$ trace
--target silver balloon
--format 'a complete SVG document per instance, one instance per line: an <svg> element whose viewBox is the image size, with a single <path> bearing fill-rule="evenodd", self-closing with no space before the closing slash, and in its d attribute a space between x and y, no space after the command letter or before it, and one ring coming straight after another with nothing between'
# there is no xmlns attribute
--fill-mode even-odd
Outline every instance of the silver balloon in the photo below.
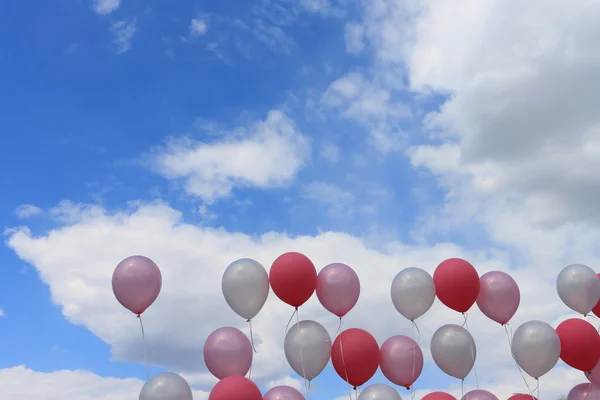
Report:
<svg viewBox="0 0 600 400"><path fill-rule="evenodd" d="M373 384L362 390L357 400L403 400L397 390L386 384Z"/></svg>
<svg viewBox="0 0 600 400"><path fill-rule="evenodd" d="M154 376L147 381L142 388L139 396L139 400L193 400L192 390L186 380L178 374L168 372L164 372Z"/></svg>
<svg viewBox="0 0 600 400"><path fill-rule="evenodd" d="M226 301L231 308L239 315L245 319L249 320L255 317L263 307L267 299L269 292L269 277L264 267L256 261L246 258L235 261L226 268L222 278L222 291Z"/></svg>
<svg viewBox="0 0 600 400"><path fill-rule="evenodd" d="M317 322L310 320L304 320L296 324L289 329L284 342L285 355L289 364L298 375L310 381L320 374L326 366L329 361L331 354L332 343L329 334L325 328Z"/></svg>
<svg viewBox="0 0 600 400"><path fill-rule="evenodd" d="M435 284L430 274L419 268L410 267L403 270L397 274L393 281L391 288L391 296L393 304L400 314L409 320L413 321L423 315L431 308L436 296Z"/></svg>
<svg viewBox="0 0 600 400"><path fill-rule="evenodd" d="M540 321L530 321L521 325L513 334L511 349L514 357L517 363L526 373L535 378L539 378L551 370L556 364L560 356L561 346L559 337L555 330L547 323Z"/></svg>
<svg viewBox="0 0 600 400"><path fill-rule="evenodd" d="M464 328L460 326L450 324L440 327L434 334L431 340L430 350L435 363L444 372L450 376L461 380L466 378L474 366L477 352L474 340L470 333Z"/></svg>
<svg viewBox="0 0 600 400"><path fill-rule="evenodd" d="M558 294L563 303L576 312L586 315L597 305L600 298L600 279L594 271L588 266L581 264L573 264L564 268L558 275L556 285Z"/></svg>

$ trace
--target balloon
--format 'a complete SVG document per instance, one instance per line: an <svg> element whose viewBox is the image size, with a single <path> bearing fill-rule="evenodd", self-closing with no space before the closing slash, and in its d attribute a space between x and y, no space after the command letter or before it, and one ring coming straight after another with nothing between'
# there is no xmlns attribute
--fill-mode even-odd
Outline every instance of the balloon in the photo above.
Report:
<svg viewBox="0 0 600 400"><path fill-rule="evenodd" d="M466 378L474 366L477 352L474 340L470 333L463 327L456 325L449 324L441 327L434 334L431 340L430 350L435 363L442 371L450 376L461 380Z"/></svg>
<svg viewBox="0 0 600 400"><path fill-rule="evenodd" d="M422 372L424 362L422 350L414 340L406 336L393 336L385 341L380 350L380 367L383 374L388 380L397 385L410 389Z"/></svg>
<svg viewBox="0 0 600 400"><path fill-rule="evenodd" d="M600 388L600 362L596 364L596 366L589 372L584 372L585 375L588 380L595 386Z"/></svg>
<svg viewBox="0 0 600 400"><path fill-rule="evenodd" d="M226 301L233 311L246 320L250 320L256 316L263 307L268 297L269 291L269 278L267 272L261 264L251 259L245 258L235 261L226 268L222 278L222 291Z"/></svg>
<svg viewBox="0 0 600 400"><path fill-rule="evenodd" d="M139 396L139 400L162 400L166 399L173 400L193 400L192 390L187 382L184 378L177 374L169 372L163 372L154 376L147 381L142 388Z"/></svg>
<svg viewBox="0 0 600 400"><path fill-rule="evenodd" d="M142 256L132 256L125 259L118 264L113 273L112 280L112 286L114 294L120 304L138 316L142 314L157 298L160 292L162 284L162 278L161 273L158 267L153 261L146 257Z"/></svg>
<svg viewBox="0 0 600 400"><path fill-rule="evenodd" d="M596 316L600 317L600 301L599 301L592 310L592 311ZM600 278L600 274L596 275Z"/></svg>
<svg viewBox="0 0 600 400"><path fill-rule="evenodd" d="M262 395L258 387L250 380L244 377L238 376L231 376L222 380L215 385L209 395L208 400L262 400Z"/></svg>
<svg viewBox="0 0 600 400"><path fill-rule="evenodd" d="M464 395L461 400L500 400L496 396L488 391L479 389L477 389L469 392Z"/></svg>
<svg viewBox="0 0 600 400"><path fill-rule="evenodd" d="M515 394L509 398L507 399L510 400L538 400L537 398L530 394Z"/></svg>
<svg viewBox="0 0 600 400"><path fill-rule="evenodd" d="M592 371L600 359L600 336L595 328L589 323L581 319L573 318L562 322L556 329L561 345L560 358L568 365L576 369L586 372Z"/></svg>
<svg viewBox="0 0 600 400"><path fill-rule="evenodd" d="M329 334L325 328L320 324L311 320L304 320L292 326L287 333L284 342L284 348L286 357L289 364L296 373L309 381L313 379L321 373L326 366L330 359L332 346Z"/></svg>
<svg viewBox="0 0 600 400"><path fill-rule="evenodd" d="M468 311L476 301L480 290L480 282L478 273L472 265L465 260L458 258L453 258L443 261L436 269L433 276L437 296L442 303L448 307L458 312L464 313Z"/></svg>
<svg viewBox="0 0 600 400"><path fill-rule="evenodd" d="M264 396L263 400L305 400L304 396L297 390L289 386L276 386L269 390Z"/></svg>
<svg viewBox="0 0 600 400"><path fill-rule="evenodd" d="M357 400L403 400L397 390L386 384L373 384L362 390Z"/></svg>
<svg viewBox="0 0 600 400"><path fill-rule="evenodd" d="M527 373L531 376L537 379L544 375L555 366L559 358L561 351L561 342L555 330L547 323L540 321L528 321L518 327L513 336L512 341L511 350L517 364Z"/></svg>
<svg viewBox="0 0 600 400"><path fill-rule="evenodd" d="M245 376L248 372L251 366L253 357L253 352L251 344L247 336L241 330L231 327L224 327L216 330L209 335L204 345L204 360L208 369L213 375L219 379L223 379L230 376Z"/></svg>
<svg viewBox="0 0 600 400"><path fill-rule="evenodd" d="M422 400L457 400L457 399L449 394L442 392L433 392L423 397Z"/></svg>
<svg viewBox="0 0 600 400"><path fill-rule="evenodd" d="M278 257L272 264L269 277L272 290L279 299L296 308L299 307L309 299L315 291L317 282L317 273L313 263L310 259L302 254L294 252L288 252Z"/></svg>
<svg viewBox="0 0 600 400"><path fill-rule="evenodd" d="M398 273L394 279L391 288L391 296L393 304L399 313L412 322L426 313L431 307L435 299L436 293L435 285L432 277L425 271L419 268L410 267L403 270Z"/></svg>
<svg viewBox="0 0 600 400"><path fill-rule="evenodd" d="M563 303L576 312L586 315L597 305L600 299L600 279L596 273L588 266L581 264L573 264L566 267L559 273L556 285L558 294Z"/></svg>
<svg viewBox="0 0 600 400"><path fill-rule="evenodd" d="M359 279L355 271L345 264L337 263L327 265L317 275L316 292L318 299L325 309L337 316L342 317L348 313L356 304L358 300L360 292L360 284Z"/></svg>
<svg viewBox="0 0 600 400"><path fill-rule="evenodd" d="M353 328L344 331L338 335L333 344L331 358L334 369L341 378L350 384L355 387L361 386L365 383L374 375L378 368L380 360L380 353L378 344L374 337L370 334L362 329Z"/></svg>
<svg viewBox="0 0 600 400"><path fill-rule="evenodd" d="M567 400L600 400L600 389L594 388L592 384L588 383L582 383L572 388L567 397Z"/></svg>
<svg viewBox="0 0 600 400"><path fill-rule="evenodd" d="M512 277L504 272L496 271L485 273L480 279L480 284L479 295L477 299L477 304L479 308L485 316L498 323L504 325L509 322L516 312L520 302L520 293L518 285Z"/></svg>

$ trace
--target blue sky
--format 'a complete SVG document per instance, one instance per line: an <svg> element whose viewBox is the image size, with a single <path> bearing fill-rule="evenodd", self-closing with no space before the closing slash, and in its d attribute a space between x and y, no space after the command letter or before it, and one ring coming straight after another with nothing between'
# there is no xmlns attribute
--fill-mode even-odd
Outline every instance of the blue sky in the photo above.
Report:
<svg viewBox="0 0 600 400"><path fill-rule="evenodd" d="M73 386L42 388L48 400L64 396L100 396L73 370L91 371L102 388L102 378L115 377L109 399L119 400L138 390L144 376L134 318L116 307L107 279L118 262L128 254L145 253L167 269L163 301L149 317L149 331L160 322L149 345L153 373L169 368L187 376L201 395L211 387L200 358L178 359L177 354L197 355L207 334L222 325L245 326L225 307L217 289L222 270L238 257L254 257L267 267L282 251L304 251L320 268L329 262L344 261L356 268L363 286L362 304L347 323L373 331L379 342L393 334L411 334L410 325L391 312L387 296L390 280L402 267L419 266L431 271L446 257L461 256L473 260L480 272L501 268L517 276L525 297L517 322L537 318L555 322L568 313L557 305L552 282L561 266L574 262L596 263L600 258L594 242L600 235L597 214L589 199L599 194L597 177L591 173L597 165L597 116L587 112L599 79L596 59L583 57L570 66L564 40L545 46L549 25L533 23L536 10L513 3L494 15L498 1L487 0L476 6L462 0L450 14L441 1L429 0L418 6L395 0L364 1L270 0L171 3L132 0L64 0L34 4L12 1L0 5L0 45L6 60L0 64L0 163L1 173L0 220L5 230L5 246L0 246L0 341L5 344L0 361L0 382L22 372L16 366L25 365L32 382L66 369ZM270 298L256 329L266 346L255 367L262 390L287 377L281 374L281 335L290 310ZM567 14L555 1L539 18L553 24L557 37L568 37L582 55L600 32L577 6ZM505 393L507 377L520 379L508 354L482 350L482 382ZM343 397L346 387L329 366L313 385L312 400ZM418 397L431 388L461 390L429 360L417 385ZM429 337L438 325L463 321L437 303L424 325L422 345L427 354ZM472 324L484 347L504 337L477 314ZM335 320L319 309L314 298L305 313L334 331ZM510 36L499 36L497 27L515 15ZM36 396L33 382L25 395L22 387L13 386L14 395ZM548 396L564 392L567 387L547 385ZM519 42L530 56L523 56L510 44ZM580 97L567 101L572 87L579 88ZM375 322L369 308L384 307ZM588 15L600 14L600 7L591 5ZM267 332L273 324L281 324L281 332ZM187 322L185 308L198 313ZM578 77L567 73L578 67Z"/></svg>

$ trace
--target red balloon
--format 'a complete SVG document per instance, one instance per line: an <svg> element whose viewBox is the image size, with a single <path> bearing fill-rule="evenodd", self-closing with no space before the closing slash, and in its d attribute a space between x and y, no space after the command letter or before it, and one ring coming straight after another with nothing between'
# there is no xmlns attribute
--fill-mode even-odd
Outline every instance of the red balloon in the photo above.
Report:
<svg viewBox="0 0 600 400"><path fill-rule="evenodd" d="M434 273L433 278L436 290L436 295L443 304L452 309L458 312L465 313L471 308L478 298L480 286L480 279L478 274L474 267L467 261L459 258L452 258L446 260L439 264Z"/></svg>
<svg viewBox="0 0 600 400"><path fill-rule="evenodd" d="M457 399L449 394L442 392L433 392L423 397L422 400L457 400Z"/></svg>
<svg viewBox="0 0 600 400"><path fill-rule="evenodd" d="M537 398L530 394L515 394L508 399L509 400L538 400Z"/></svg>
<svg viewBox="0 0 600 400"><path fill-rule="evenodd" d="M218 382L213 388L209 395L209 400L263 400L262 395L258 387L250 380L244 377L238 376L230 376Z"/></svg>
<svg viewBox="0 0 600 400"><path fill-rule="evenodd" d="M288 252L278 257L272 264L269 277L271 287L276 296L287 304L297 308L304 304L312 295L316 289L317 281L317 272L315 267L311 260L302 254L294 252Z"/></svg>
<svg viewBox="0 0 600 400"><path fill-rule="evenodd" d="M560 338L561 348L560 358L568 365L576 369L586 372L590 372L596 365L600 359L600 336L597 331L591 324L584 320L576 318L572 318L561 323L555 330Z"/></svg>
<svg viewBox="0 0 600 400"><path fill-rule="evenodd" d="M372 335L361 329L354 328L343 331L336 339L333 344L331 355L331 359L335 370L339 376L353 386L356 387L360 386L367 382L375 373L379 367L380 359L380 351L378 343Z"/></svg>
<svg viewBox="0 0 600 400"><path fill-rule="evenodd" d="M597 305L592 309L592 311L596 316L600 317L600 300ZM600 277L600 274L597 275Z"/></svg>

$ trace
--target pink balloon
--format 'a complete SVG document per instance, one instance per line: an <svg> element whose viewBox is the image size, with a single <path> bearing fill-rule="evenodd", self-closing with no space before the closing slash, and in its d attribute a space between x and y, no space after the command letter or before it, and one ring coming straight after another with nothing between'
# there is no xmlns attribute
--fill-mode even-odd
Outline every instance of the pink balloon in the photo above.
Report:
<svg viewBox="0 0 600 400"><path fill-rule="evenodd" d="M567 397L567 400L600 400L600 388L594 388L592 384L588 383L582 383L572 388Z"/></svg>
<svg viewBox="0 0 600 400"><path fill-rule="evenodd" d="M112 286L114 294L120 304L138 316L154 303L160 292L162 284L162 276L158 267L153 261L146 257L142 256L132 256L125 259L118 264L113 273L112 280Z"/></svg>
<svg viewBox="0 0 600 400"><path fill-rule="evenodd" d="M461 400L499 400L496 396L485 390L477 389L469 392L464 395Z"/></svg>
<svg viewBox="0 0 600 400"><path fill-rule="evenodd" d="M513 317L517 310L520 303L520 292L517 284L511 276L503 272L497 271L493 271L487 273L480 277L480 290L477 300L477 304L483 314L492 320L504 326Z"/></svg>
<svg viewBox="0 0 600 400"><path fill-rule="evenodd" d="M355 271L345 264L337 263L326 265L318 274L316 292L319 301L326 309L338 317L342 317L348 313L357 303L360 293L360 284L359 279Z"/></svg>
<svg viewBox="0 0 600 400"><path fill-rule="evenodd" d="M433 392L429 394L428 394L421 399L423 400L456 400L456 398L447 393L443 392Z"/></svg>
<svg viewBox="0 0 600 400"><path fill-rule="evenodd" d="M382 372L387 379L395 384L409 389L419 377L423 369L424 360L422 351L418 344L412 339L406 336L393 336L385 341L382 346L380 352L381 356L380 367Z"/></svg>
<svg viewBox="0 0 600 400"><path fill-rule="evenodd" d="M591 372L584 372L587 379L595 386L600 388L600 362L598 362Z"/></svg>
<svg viewBox="0 0 600 400"><path fill-rule="evenodd" d="M246 335L238 329L231 327L224 327L216 330L209 335L204 345L204 360L208 369L213 375L219 379L223 379L232 376L238 376L242 377L246 375L251 367L253 356L253 351L250 341Z"/></svg>
<svg viewBox="0 0 600 400"><path fill-rule="evenodd" d="M263 400L305 400L304 396L297 390L289 386L276 386L271 389L264 395Z"/></svg>
<svg viewBox="0 0 600 400"><path fill-rule="evenodd" d="M530 394L514 394L507 400L538 400L537 398Z"/></svg>

